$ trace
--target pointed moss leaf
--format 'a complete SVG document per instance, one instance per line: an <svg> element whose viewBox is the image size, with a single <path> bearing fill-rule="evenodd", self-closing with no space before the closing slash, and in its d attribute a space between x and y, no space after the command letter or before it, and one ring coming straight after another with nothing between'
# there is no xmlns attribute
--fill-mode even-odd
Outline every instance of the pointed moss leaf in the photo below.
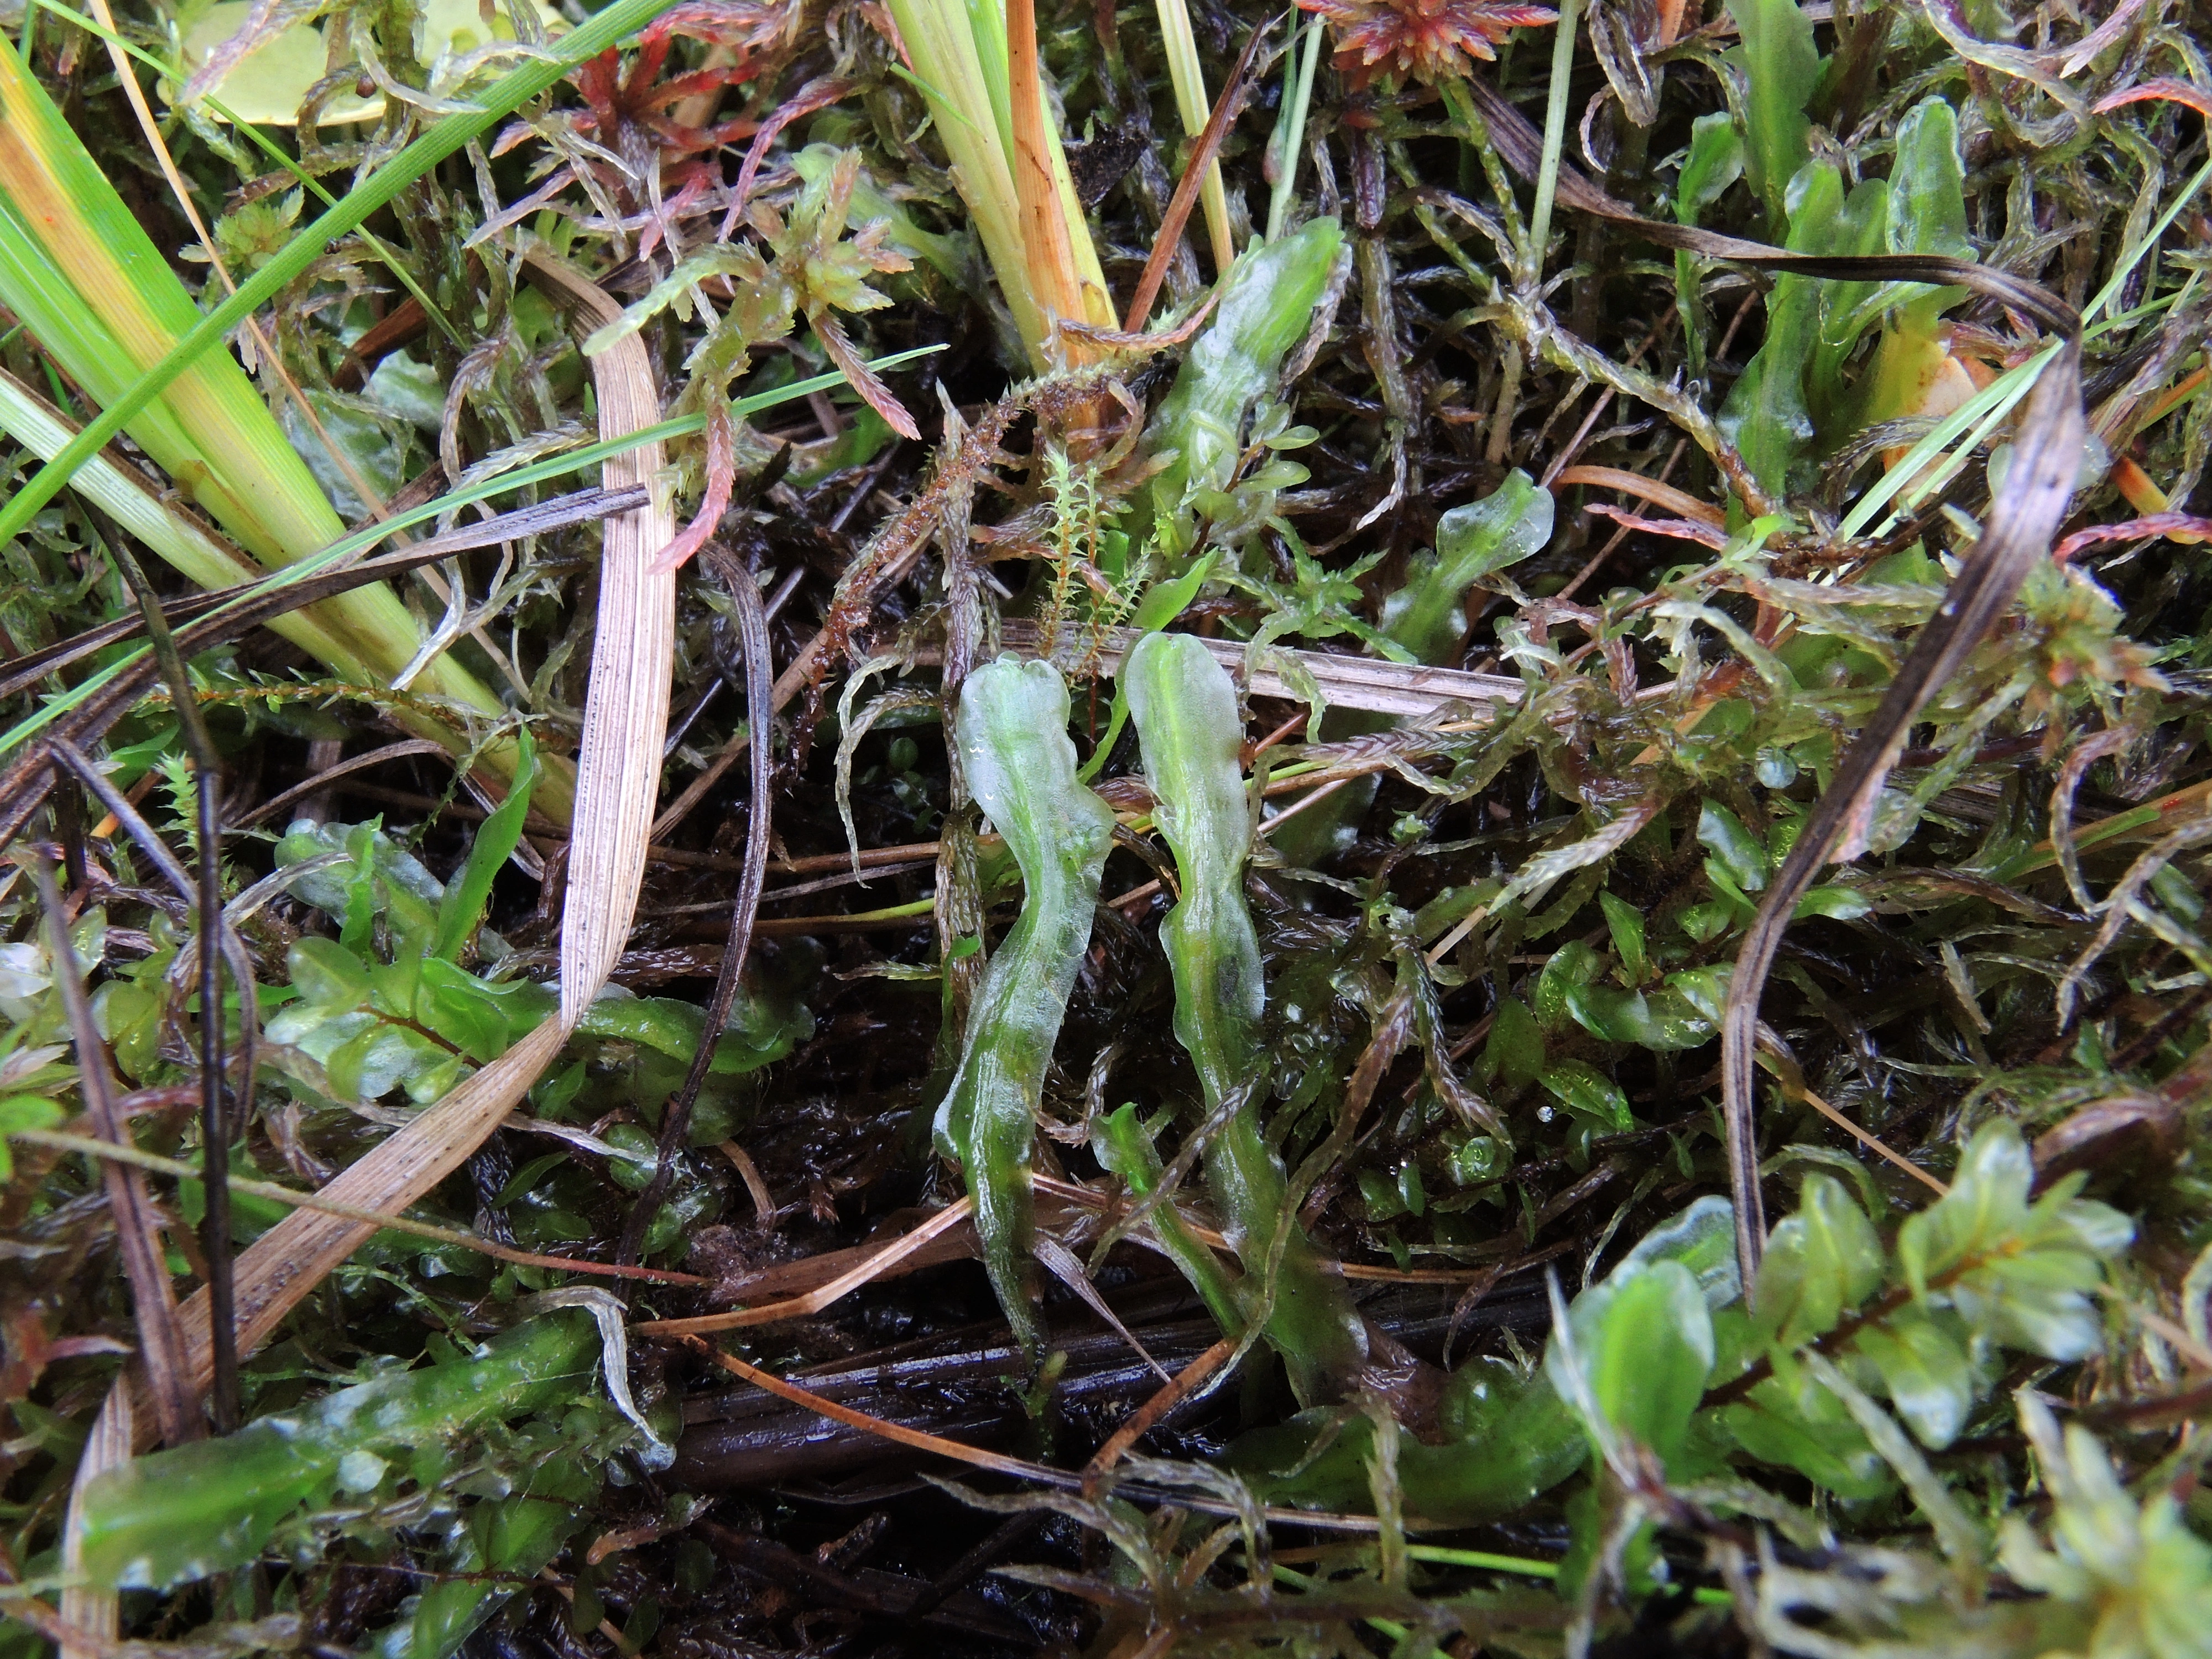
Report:
<svg viewBox="0 0 2212 1659"><path fill-rule="evenodd" d="M1569 984L1565 990L1566 1011L1577 1024L1603 1041L1658 1048L1666 1047L1646 998L1639 992L1621 990L1599 983L1583 985Z"/></svg>
<svg viewBox="0 0 2212 1659"><path fill-rule="evenodd" d="M1571 987L1588 984L1596 980L1603 971L1603 960L1586 941L1573 939L1553 953L1540 972L1534 994L1535 1020L1546 1034L1563 1030L1571 1016L1566 996Z"/></svg>
<svg viewBox="0 0 2212 1659"><path fill-rule="evenodd" d="M1585 1062L1571 1060L1557 1062L1544 1072L1540 1079L1543 1087L1564 1105L1571 1115L1602 1133L1626 1133L1634 1127L1627 1099L1617 1085Z"/></svg>
<svg viewBox="0 0 2212 1659"><path fill-rule="evenodd" d="M519 845L538 769L535 742L526 728L519 736L520 758L515 779L501 805L489 814L477 833L461 874L447 890L439 902L434 955L453 962L482 921L495 875Z"/></svg>
<svg viewBox="0 0 2212 1659"><path fill-rule="evenodd" d="M1801 921L1817 916L1843 921L1856 920L1872 912L1872 902L1853 887L1831 884L1816 887L1808 891L1798 902L1793 913L1793 919Z"/></svg>
<svg viewBox="0 0 2212 1659"><path fill-rule="evenodd" d="M607 1174L618 1185L631 1192L641 1191L651 1183L659 1164L658 1146L655 1136L643 1126L624 1122L607 1127L602 1138L616 1151L607 1165Z"/></svg>
<svg viewBox="0 0 2212 1659"><path fill-rule="evenodd" d="M1434 556L1384 601L1381 617L1384 633L1423 663L1439 663L1455 657L1468 632L1464 600L1469 589L1483 579L1534 555L1549 541L1553 529L1554 505L1551 495L1516 469L1486 499L1446 511L1437 525Z"/></svg>
<svg viewBox="0 0 2212 1659"><path fill-rule="evenodd" d="M1760 1267L1756 1321L1766 1340L1786 1351L1825 1334L1882 1284L1885 1258L1879 1236L1850 1192L1832 1178L1816 1172L1807 1178L1797 1212L1775 1226Z"/></svg>
<svg viewBox="0 0 2212 1659"><path fill-rule="evenodd" d="M1972 1369L1963 1340L1963 1329L1954 1316L1910 1310L1860 1333L1854 1347L1878 1372L1896 1410L1922 1443L1934 1450L1948 1447L1963 1429L1976 1398Z"/></svg>
<svg viewBox="0 0 2212 1659"><path fill-rule="evenodd" d="M1481 1185L1501 1179L1510 1168L1511 1158L1504 1146L1493 1137L1474 1134L1451 1150L1447 1159L1447 1170L1454 1184L1463 1188Z"/></svg>
<svg viewBox="0 0 2212 1659"><path fill-rule="evenodd" d="M377 878L376 837L380 833L373 823L356 827L347 838L346 849L349 861L345 872L339 942L349 952L365 958L373 947L380 896Z"/></svg>
<svg viewBox="0 0 2212 1659"><path fill-rule="evenodd" d="M1703 945L1723 936L1744 917L1747 908L1725 897L1685 907L1674 915L1678 926L1693 942ZM1716 860L1708 860L1705 866L1709 872L1719 867Z"/></svg>
<svg viewBox="0 0 2212 1659"><path fill-rule="evenodd" d="M1626 1266L1576 1299L1569 1311L1574 1349L1595 1408L1609 1424L1668 1462L1679 1459L1716 1355L1708 1303L1695 1274L1680 1261L1662 1259ZM1547 1346L1546 1367L1555 1390L1571 1398L1566 1352L1556 1339Z"/></svg>
<svg viewBox="0 0 2212 1659"><path fill-rule="evenodd" d="M1547 1064L1544 1035L1534 1015L1518 999L1508 997L1499 1001L1478 1068L1504 1089L1516 1091L1535 1082Z"/></svg>
<svg viewBox="0 0 2212 1659"><path fill-rule="evenodd" d="M1737 886L1747 893L1764 890L1771 869L1768 849L1728 807L1709 799L1702 805L1697 829L1698 842L1711 849Z"/></svg>
<svg viewBox="0 0 2212 1659"><path fill-rule="evenodd" d="M1899 1266L1917 1298L1955 1307L1971 1326L2006 1344L2063 1361L2081 1358L2102 1347L2102 1325L2093 1294L2104 1282L2106 1262L2132 1241L2133 1224L2107 1206L2078 1199L2079 1177L2063 1181L2031 1206L2033 1164L2016 1125L1997 1119L1978 1130L1966 1150L1949 1194L1906 1221L1897 1242Z"/></svg>
<svg viewBox="0 0 2212 1659"><path fill-rule="evenodd" d="M1571 985L1566 990L1567 1008L1576 1021L1601 1040L1633 1044L1658 1053L1695 1048L1711 1040L1717 1021L1670 987L1650 994L1620 990L1602 984Z"/></svg>
<svg viewBox="0 0 2212 1659"><path fill-rule="evenodd" d="M1642 911L1608 890L1599 893L1600 903L1615 951L1632 984L1644 978L1646 965L1644 921Z"/></svg>
<svg viewBox="0 0 2212 1659"><path fill-rule="evenodd" d="M394 932L421 933L429 926L444 888L422 863L382 833L378 819L360 825L295 823L279 842L274 856L279 867L297 865L331 853L344 854L344 859L292 878L293 892L340 921L349 920L356 891L360 894L362 928L370 929L379 905L390 905Z"/></svg>
<svg viewBox="0 0 2212 1659"><path fill-rule="evenodd" d="M1717 1028L1724 1018L1725 1002L1733 969L1726 965L1676 970L1667 975L1663 988Z"/></svg>
<svg viewBox="0 0 2212 1659"><path fill-rule="evenodd" d="M1413 931L1425 942L1434 941L1479 908L1492 903L1502 891L1504 884L1494 876L1470 884L1452 884L1444 888L1421 907L1415 918Z"/></svg>

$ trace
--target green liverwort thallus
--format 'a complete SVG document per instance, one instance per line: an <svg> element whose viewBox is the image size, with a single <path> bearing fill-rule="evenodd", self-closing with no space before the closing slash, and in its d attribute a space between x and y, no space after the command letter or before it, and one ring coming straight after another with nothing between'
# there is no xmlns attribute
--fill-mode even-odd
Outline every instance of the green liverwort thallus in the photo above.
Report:
<svg viewBox="0 0 2212 1659"><path fill-rule="evenodd" d="M1255 1102L1265 1091L1258 1032L1266 1002L1258 941L1241 889L1254 821L1240 767L1242 733L1234 685L1199 640L1188 635L1146 635L1131 650L1123 672L1160 830L1176 854L1182 896L1160 925L1176 988L1175 1032L1198 1071L1209 1117L1239 1091L1243 1095L1207 1151L1205 1169L1225 1233L1249 1272L1243 1298L1256 1310L1273 1291L1266 1326L1303 1401L1329 1395L1365 1356L1364 1331L1340 1276L1322 1263L1289 1212L1284 1174L1261 1134Z"/></svg>
<svg viewBox="0 0 2212 1659"><path fill-rule="evenodd" d="M991 959L971 1011L959 1066L934 1121L937 1146L965 1170L990 1279L1015 1333L1033 1358L1042 1357L1043 1333L1031 1297L1031 1152L1042 1086L1079 963L1088 945L1097 889L1115 821L1108 804L1076 780L1066 686L1051 665L1006 657L974 672L963 689L954 732L971 792L1017 860L1025 886L1022 913Z"/></svg>

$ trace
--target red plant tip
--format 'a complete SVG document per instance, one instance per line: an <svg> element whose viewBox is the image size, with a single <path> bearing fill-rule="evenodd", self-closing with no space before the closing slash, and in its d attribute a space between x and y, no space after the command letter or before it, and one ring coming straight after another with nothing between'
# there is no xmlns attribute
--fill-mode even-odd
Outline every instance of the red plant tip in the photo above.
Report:
<svg viewBox="0 0 2212 1659"><path fill-rule="evenodd" d="M1492 3L1490 0L1297 0L1301 9L1328 18L1337 39L1334 63L1351 89L1360 90L1383 76L1433 84L1440 79L1465 77L1471 70L1470 58L1494 59L1493 48L1512 28L1555 23L1558 13L1549 7Z"/></svg>

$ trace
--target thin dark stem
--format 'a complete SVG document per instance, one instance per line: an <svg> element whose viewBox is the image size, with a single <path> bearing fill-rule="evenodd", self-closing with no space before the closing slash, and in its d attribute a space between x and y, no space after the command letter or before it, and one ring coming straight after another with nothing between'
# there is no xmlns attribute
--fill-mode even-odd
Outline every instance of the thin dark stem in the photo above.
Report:
<svg viewBox="0 0 2212 1659"><path fill-rule="evenodd" d="M81 894L88 884L89 875L85 848L86 829L81 791L64 786L57 788L53 796L53 814L57 836L64 854L65 880L70 891Z"/></svg>
<svg viewBox="0 0 2212 1659"><path fill-rule="evenodd" d="M147 1191L143 1173L105 1159L102 1176L127 1280L131 1287L143 1364L163 1438L174 1445L199 1437L204 1430L193 1407L191 1370L165 1261L158 1241L159 1221ZM77 1053L77 1075L87 1117L99 1138L119 1147L129 1141L127 1127L115 1108L116 1094L106 1054L82 982L64 906L49 864L42 858L27 861L51 929L54 981Z"/></svg>
<svg viewBox="0 0 2212 1659"><path fill-rule="evenodd" d="M232 1433L239 1425L240 1401L233 1274L228 1158L235 1127L225 1091L225 1054L221 975L222 904L221 884L219 772L204 764L197 770L198 927L197 939L201 1006L200 1039L201 1121L206 1204L202 1226L202 1246L208 1268L212 1364L211 1417L218 1434Z"/></svg>
<svg viewBox="0 0 2212 1659"><path fill-rule="evenodd" d="M199 1002L200 1111L205 1208L200 1231L210 1294L212 1420L218 1434L229 1434L239 1425L240 1408L228 1173L233 1125L225 1085L222 968L223 921L221 879L221 763L194 697L185 666L155 592L120 535L109 525L106 538L113 558L138 601L150 645L170 689L181 737L193 763L198 854L194 888L198 920L196 938Z"/></svg>
<svg viewBox="0 0 2212 1659"><path fill-rule="evenodd" d="M702 557L725 584L736 605L744 662L750 772L744 866L732 913L728 938L707 1013L703 1036L679 1091L665 1109L657 1143L653 1175L629 1212L614 1261L630 1263L637 1258L646 1232L672 1182L674 1159L687 1143L691 1115L736 997L761 899L769 853L773 755L768 725L774 718L771 653L765 609L750 569L718 544L709 540Z"/></svg>

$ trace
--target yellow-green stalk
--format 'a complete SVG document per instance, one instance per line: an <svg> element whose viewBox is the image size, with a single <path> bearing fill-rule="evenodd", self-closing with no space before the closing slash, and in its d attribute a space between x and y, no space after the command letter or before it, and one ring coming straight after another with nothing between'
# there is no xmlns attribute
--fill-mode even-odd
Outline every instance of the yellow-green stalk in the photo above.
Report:
<svg viewBox="0 0 2212 1659"><path fill-rule="evenodd" d="M214 590L254 580L261 573L234 549L216 542L185 515L171 511L146 487L103 457L88 463L73 479L72 487L133 537L199 586ZM74 428L48 404L6 373L0 371L0 428L41 459L51 460L74 434ZM275 631L347 676L365 672L365 666L351 659L348 645L326 626L318 607L305 607L270 623Z"/></svg>
<svg viewBox="0 0 2212 1659"><path fill-rule="evenodd" d="M1170 82L1188 139L1194 144L1206 126L1211 112L1194 32L1184 0L1158 0L1158 10ZM1209 162L1201 188L1201 203L1206 222L1217 276L1227 271L1235 257L1222 173L1218 157Z"/></svg>
<svg viewBox="0 0 2212 1659"><path fill-rule="evenodd" d="M1115 323L1109 294L1065 158L1060 136L1042 97L1042 77L1036 61L1033 0L1011 0L1027 43L1019 78L1010 57L1007 20L997 0L890 0L890 11L976 227L1034 368L1040 372L1088 356L1075 341L1054 345L1053 324L1059 318L1111 328ZM1025 230L1024 205L1035 215L1036 230ZM1030 94L1021 100L1022 122L1017 119L1017 86Z"/></svg>

